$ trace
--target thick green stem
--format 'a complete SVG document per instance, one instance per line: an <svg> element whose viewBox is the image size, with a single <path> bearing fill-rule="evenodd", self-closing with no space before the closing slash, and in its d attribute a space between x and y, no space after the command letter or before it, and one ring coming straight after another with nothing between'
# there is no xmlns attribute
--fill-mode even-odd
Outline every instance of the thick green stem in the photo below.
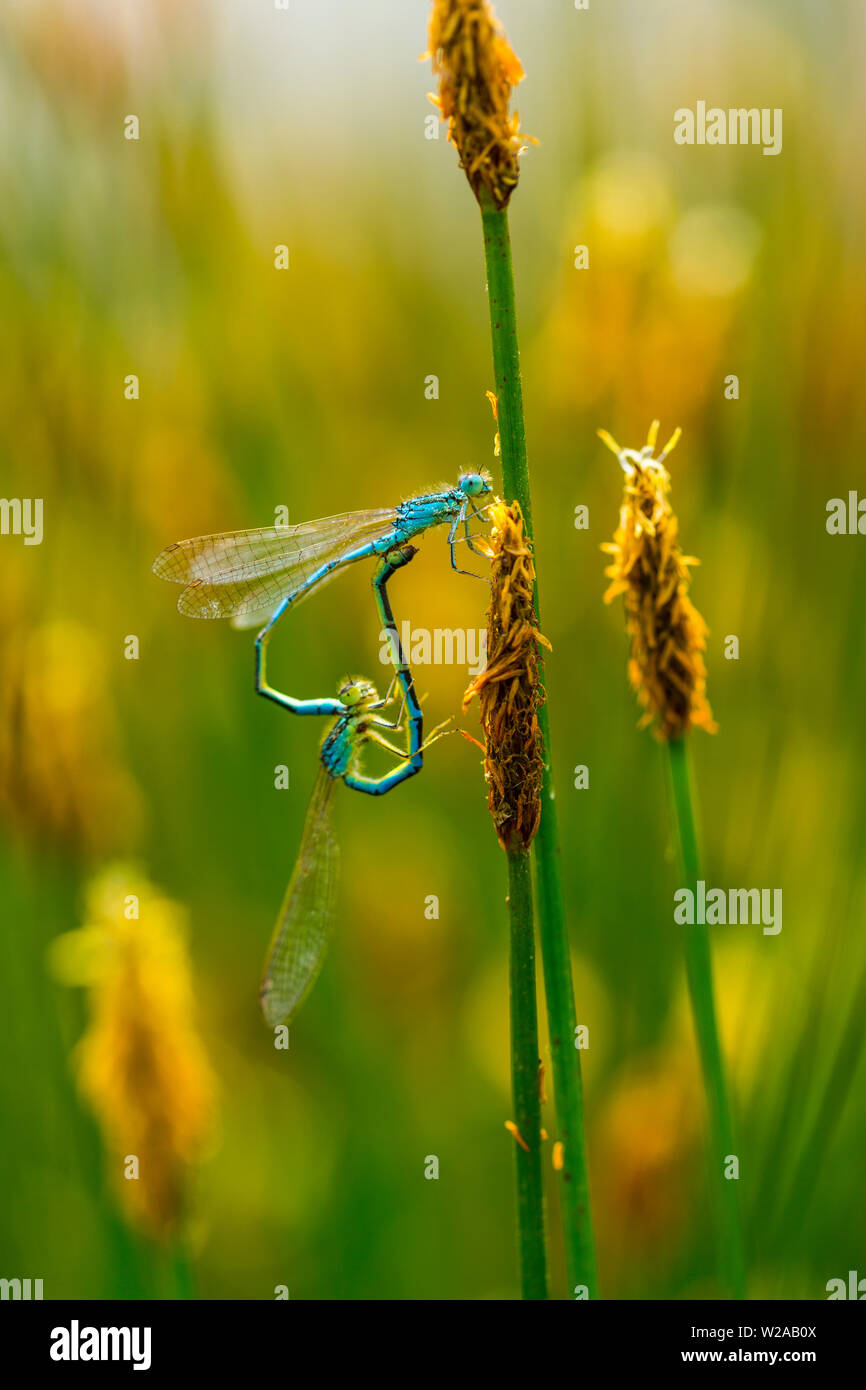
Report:
<svg viewBox="0 0 866 1390"><path fill-rule="evenodd" d="M556 1109L563 1152L559 1194L563 1218L567 1272L572 1296L599 1297L590 1202L581 1071L577 1042L577 1024L560 866L559 834L549 758L547 719L541 722L545 748L545 768L542 818L535 844L541 942Z"/></svg>
<svg viewBox="0 0 866 1390"><path fill-rule="evenodd" d="M544 1209L541 1152L541 1121L532 884L529 854L521 849L508 852L510 935L510 999L513 1117L519 1134L515 1138L515 1152L521 1285L523 1299L543 1300L547 1297Z"/></svg>
<svg viewBox="0 0 866 1390"><path fill-rule="evenodd" d="M736 1155L729 1097L715 1008L710 943L706 924L696 922L685 928L685 958L689 993L708 1106L710 1127L710 1183L718 1230L723 1275L733 1297L740 1300L746 1297L745 1264L737 1185L738 1179L725 1175L731 1157ZM695 893L700 874L700 863L687 747L684 738L668 742L670 775L683 886Z"/></svg>
<svg viewBox="0 0 866 1390"><path fill-rule="evenodd" d="M538 714L544 749L541 823L534 845L539 903L539 926L552 1058L553 1086L564 1162L560 1172L560 1205L562 1210L567 1271L571 1290L583 1289L591 1299L599 1296L590 1205L579 1052L576 1048L576 1017L568 936L566 930L548 712L543 704ZM512 263L507 211L497 209L485 193L481 204L505 500L519 502L529 538L533 533L529 474L527 460ZM534 604L539 612L537 585Z"/></svg>

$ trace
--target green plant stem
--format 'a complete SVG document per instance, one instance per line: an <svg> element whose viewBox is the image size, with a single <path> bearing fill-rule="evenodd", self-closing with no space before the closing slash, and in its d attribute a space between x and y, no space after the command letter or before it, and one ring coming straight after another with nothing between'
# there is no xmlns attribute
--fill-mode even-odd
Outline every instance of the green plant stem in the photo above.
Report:
<svg viewBox="0 0 866 1390"><path fill-rule="evenodd" d="M685 927L685 956L688 986L709 1114L710 1130L710 1182L717 1223L723 1275L734 1299L746 1298L744 1252L737 1186L738 1179L724 1177L728 1155L736 1155L728 1089L715 1009L710 942L706 925L697 923ZM688 753L685 738L668 741L670 777L683 885L694 892L701 873Z"/></svg>
<svg viewBox="0 0 866 1390"><path fill-rule="evenodd" d="M509 887L510 945L510 998L512 1085L514 1120L522 1143L515 1139L515 1153L521 1286L523 1299L540 1300L547 1298L544 1209L541 1155L541 1112L538 1071L539 1066L532 886L529 852L519 849L507 853Z"/></svg>
<svg viewBox="0 0 866 1390"><path fill-rule="evenodd" d="M564 1162L559 1175L567 1273L571 1289L583 1285L591 1299L599 1296L590 1203L579 1051L575 1047L577 1022L561 875L561 862L547 706L543 703L538 714L544 749L541 823L534 843L539 905L538 915L552 1060L553 1086ZM528 537L534 536L527 458L511 250L507 211L497 209L488 196L482 192L481 206L505 499L519 502ZM539 611L537 583L534 594L537 615Z"/></svg>

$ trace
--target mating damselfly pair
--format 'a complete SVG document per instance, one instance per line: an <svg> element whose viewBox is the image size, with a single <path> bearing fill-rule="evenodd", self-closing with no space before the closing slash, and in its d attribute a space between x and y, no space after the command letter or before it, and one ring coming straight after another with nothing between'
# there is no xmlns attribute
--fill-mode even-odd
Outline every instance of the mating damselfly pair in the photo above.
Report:
<svg viewBox="0 0 866 1390"><path fill-rule="evenodd" d="M235 628L261 627L255 640L255 689L290 713L333 718L321 744L319 770L307 814L299 851L266 959L259 998L266 1021L272 1026L289 1020L306 998L322 966L332 930L336 899L338 852L332 824L332 791L340 779L353 790L375 796L386 794L421 770L424 750L441 735L442 725L424 740L422 709L398 635L387 587L395 572L411 561L418 550L411 542L432 528L447 524L451 567L461 574L454 551L458 542L480 555L470 523L489 509L476 503L492 489L486 472L461 474L455 487L417 496L392 508L352 512L295 526L262 528L193 538L170 545L157 558L152 569L158 576L185 586L177 604L180 612L197 618L229 618ZM367 558L379 559L372 583L381 625L388 635L396 673L384 700L371 683L357 676L341 684L336 698L298 699L270 687L266 673L266 649L271 630L284 614L349 566ZM397 766L379 778L369 778L361 773L361 750L371 742L398 758ZM402 711L389 722L381 712L401 699ZM405 750L385 738L387 733L406 733Z"/></svg>

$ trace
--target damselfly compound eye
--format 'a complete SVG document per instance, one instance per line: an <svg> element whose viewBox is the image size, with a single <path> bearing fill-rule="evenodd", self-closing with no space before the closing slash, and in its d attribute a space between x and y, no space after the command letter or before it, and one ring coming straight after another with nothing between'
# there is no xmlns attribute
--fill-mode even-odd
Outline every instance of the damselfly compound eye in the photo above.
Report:
<svg viewBox="0 0 866 1390"><path fill-rule="evenodd" d="M377 689L368 681L361 679L355 679L344 682L338 693L341 702L347 707L354 708L375 702L379 699Z"/></svg>
<svg viewBox="0 0 866 1390"><path fill-rule="evenodd" d="M460 476L458 483L459 489L467 495L473 497L482 495L491 491L490 483L485 476L479 473L468 473Z"/></svg>

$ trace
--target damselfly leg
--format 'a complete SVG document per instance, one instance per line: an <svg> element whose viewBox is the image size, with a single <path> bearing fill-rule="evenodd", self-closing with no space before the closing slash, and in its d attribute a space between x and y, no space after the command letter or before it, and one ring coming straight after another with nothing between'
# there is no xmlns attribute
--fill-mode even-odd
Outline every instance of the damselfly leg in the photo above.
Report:
<svg viewBox="0 0 866 1390"><path fill-rule="evenodd" d="M447 541L450 551L451 566L457 573L477 578L489 584L488 576L478 575L471 571L464 570L457 565L455 555L455 545L462 542L467 544L467 548L473 553L485 559L489 558L484 552L477 549L472 542L478 537L478 533L474 534L470 532L470 521L476 517L483 517L492 503L480 508L474 508L470 513L467 509L470 501L468 497L461 507L449 530ZM461 526L464 532L462 536L456 535Z"/></svg>

